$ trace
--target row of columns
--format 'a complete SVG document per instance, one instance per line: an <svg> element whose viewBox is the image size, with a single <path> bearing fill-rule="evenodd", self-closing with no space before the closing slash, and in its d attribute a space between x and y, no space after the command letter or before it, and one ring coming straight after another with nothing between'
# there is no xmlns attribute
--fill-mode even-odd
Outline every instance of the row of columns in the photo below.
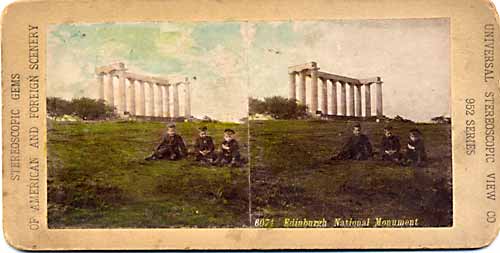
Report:
<svg viewBox="0 0 500 253"><path fill-rule="evenodd" d="M184 97L184 117L189 118L191 114L190 81L187 78L183 81L171 83L163 79L142 77L138 75L128 73L124 71L124 65L120 63L119 68L102 67L96 70L99 87L99 92L98 97L103 100L109 105L115 107L117 112L122 116L126 112L133 116L173 117L180 117L179 106L180 108L179 97L179 86L184 85L185 96ZM115 94L114 79L118 79L117 95ZM170 109L170 104L171 98L173 106L171 113Z"/></svg>
<svg viewBox="0 0 500 253"><path fill-rule="evenodd" d="M310 112L314 113L319 110L324 114L328 114L328 102L331 106L331 115L362 117L362 88L364 85L364 97L365 117L371 117L371 86L376 83L376 116L383 116L382 93L382 82L379 78L364 82L354 79L350 82L328 77L336 75L321 75L316 67L300 71L293 71L289 72L289 98L298 100L300 104L309 104L309 108ZM306 80L309 76L311 85L310 98L306 101ZM318 106L318 80L321 80L321 107ZM328 83L331 82L331 98L328 97ZM340 86L340 101L338 101L337 88L338 83ZM298 95L297 97L296 80L297 74L299 80ZM349 90L349 107L347 103L347 86Z"/></svg>

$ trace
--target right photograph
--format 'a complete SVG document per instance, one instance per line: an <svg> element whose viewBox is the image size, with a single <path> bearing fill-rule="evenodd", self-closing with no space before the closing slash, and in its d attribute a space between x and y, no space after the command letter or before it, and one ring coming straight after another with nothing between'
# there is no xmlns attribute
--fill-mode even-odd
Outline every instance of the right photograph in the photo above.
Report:
<svg viewBox="0 0 500 253"><path fill-rule="evenodd" d="M251 196L250 210L252 227L315 228L451 227L453 223L451 128L450 37L449 18L426 19L250 22L243 35L248 51L250 176Z"/></svg>

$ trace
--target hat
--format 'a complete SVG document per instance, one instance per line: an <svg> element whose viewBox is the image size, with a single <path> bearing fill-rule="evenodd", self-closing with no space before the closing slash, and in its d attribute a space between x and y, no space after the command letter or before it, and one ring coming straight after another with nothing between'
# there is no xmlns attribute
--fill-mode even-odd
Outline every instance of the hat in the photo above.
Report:
<svg viewBox="0 0 500 253"><path fill-rule="evenodd" d="M224 133L228 133L235 134L235 131L231 129L228 128L224 130Z"/></svg>
<svg viewBox="0 0 500 253"><path fill-rule="evenodd" d="M388 130L389 131L393 130L393 127L389 125L386 125L384 128L384 130Z"/></svg>
<svg viewBox="0 0 500 253"><path fill-rule="evenodd" d="M421 135L421 132L416 128L411 129L409 132L412 133L416 133L420 135Z"/></svg>
<svg viewBox="0 0 500 253"><path fill-rule="evenodd" d="M197 128L201 131L207 131L208 128L205 126Z"/></svg>
<svg viewBox="0 0 500 253"><path fill-rule="evenodd" d="M168 123L167 126L169 128L176 128L176 125L173 123Z"/></svg>
<svg viewBox="0 0 500 253"><path fill-rule="evenodd" d="M361 128L361 127L360 123L355 123L353 126L353 128Z"/></svg>

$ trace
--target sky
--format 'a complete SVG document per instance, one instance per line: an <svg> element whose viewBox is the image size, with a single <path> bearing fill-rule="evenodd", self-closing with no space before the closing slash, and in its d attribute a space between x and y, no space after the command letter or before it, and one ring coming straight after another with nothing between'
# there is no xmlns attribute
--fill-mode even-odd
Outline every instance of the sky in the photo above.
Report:
<svg viewBox="0 0 500 253"><path fill-rule="evenodd" d="M288 66L316 61L322 71L357 78L380 76L384 81L383 87L384 113L391 117L398 115L417 121L426 121L435 116L450 114L450 60L449 21L445 19L402 19L398 20L359 20L280 22L220 22L95 24L63 24L50 26L48 41L48 85L47 96L56 96L69 99L84 96L97 98L95 67L123 61L130 72L169 78L196 77L196 82L192 84L192 114L197 117L208 116L225 121L236 121L248 114L247 101L248 96L259 98L288 95Z"/></svg>

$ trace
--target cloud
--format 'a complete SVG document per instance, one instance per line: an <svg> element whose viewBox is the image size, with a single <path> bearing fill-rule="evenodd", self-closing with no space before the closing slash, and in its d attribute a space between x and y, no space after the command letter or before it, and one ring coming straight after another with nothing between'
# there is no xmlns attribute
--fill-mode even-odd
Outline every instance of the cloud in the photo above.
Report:
<svg viewBox="0 0 500 253"><path fill-rule="evenodd" d="M82 96L97 97L96 80L94 71L95 67L120 61L125 63L129 71L141 74L174 78L197 77L197 81L193 82L192 97L193 113L198 116L209 115L220 120L235 121L247 115L246 73L239 24L223 22L221 23L141 23L127 24L57 25L50 28L48 43L48 96L57 96L69 99ZM181 111L184 105L181 97ZM192 33L197 29L197 37Z"/></svg>
<svg viewBox="0 0 500 253"><path fill-rule="evenodd" d="M131 71L152 75L165 76L197 77L197 87L193 92L193 112L199 115L215 115L229 119L238 119L246 114L246 96L264 97L276 95L287 96L288 92L287 66L313 61L317 62L323 71L359 78L381 76L384 80L384 109L388 116L402 115L417 120L424 121L436 115L449 113L449 45L449 25L445 19L363 20L284 22L239 22L159 23L60 25L50 26L48 41L48 96L71 97L85 95L92 96L95 90L94 67L123 60ZM431 105L425 101L434 101ZM422 96L427 98L424 102Z"/></svg>
<svg viewBox="0 0 500 253"><path fill-rule="evenodd" d="M288 84L287 66L313 61L318 63L322 71L358 78L381 76L384 80L384 111L389 116L401 115L419 121L427 121L432 117L442 114L449 114L450 95L449 90L450 81L449 72L449 30L448 21L444 19L407 19L403 20L351 20L324 22L283 22L279 25L262 22L257 26L257 34L266 34L254 40L254 46L250 51L250 72L251 79L250 94L260 98L274 95L288 96ZM279 49L283 54L273 55L258 48L259 44L271 48ZM423 95L426 99L422 100Z"/></svg>

